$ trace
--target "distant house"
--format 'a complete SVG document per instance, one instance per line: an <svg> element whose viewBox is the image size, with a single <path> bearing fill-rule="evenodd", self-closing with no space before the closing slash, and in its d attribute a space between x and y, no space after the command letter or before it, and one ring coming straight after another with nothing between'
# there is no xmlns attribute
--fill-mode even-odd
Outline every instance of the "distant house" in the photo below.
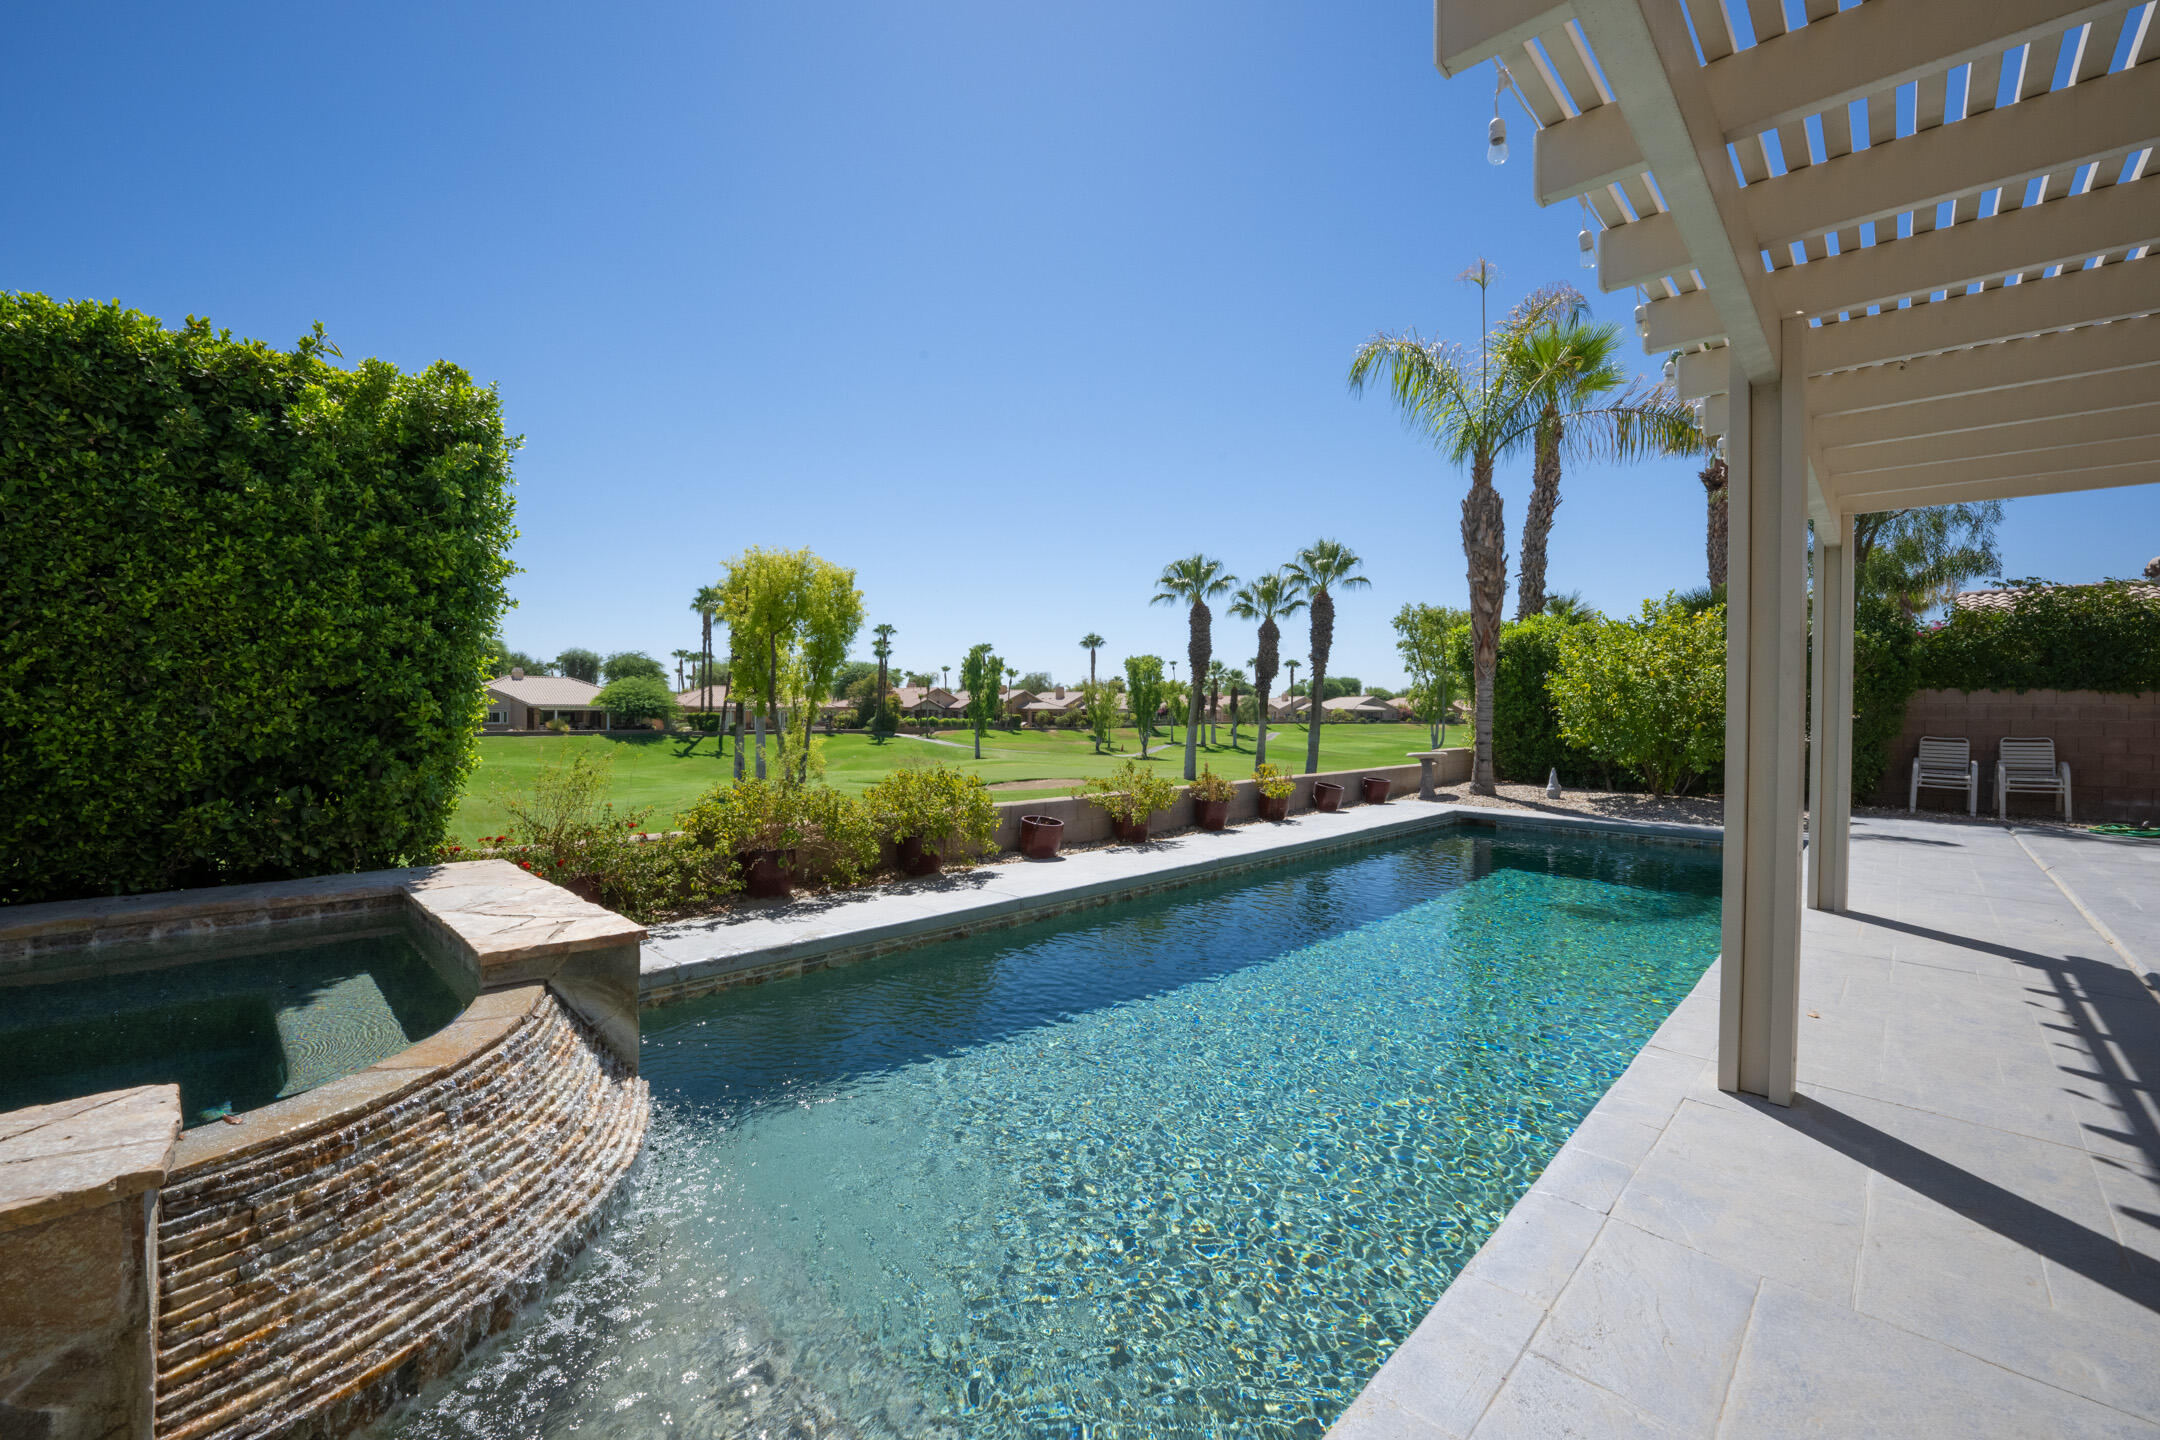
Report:
<svg viewBox="0 0 2160 1440"><path fill-rule="evenodd" d="M1368 695L1339 696L1322 702L1324 711L1346 715L1360 721L1372 721L1393 720L1399 718L1398 714L1385 702Z"/></svg>
<svg viewBox="0 0 2160 1440"><path fill-rule="evenodd" d="M2017 599L2029 592L2013 587L1958 592L1952 600L1953 609L1964 611L2011 611ZM2160 584L2143 585L2134 582L2124 587L2130 594L2160 603Z"/></svg>
<svg viewBox="0 0 2160 1440"><path fill-rule="evenodd" d="M677 693L675 698L679 709L688 713L708 713L725 712L733 704L729 685L697 686Z"/></svg>
<svg viewBox="0 0 2160 1440"><path fill-rule="evenodd" d="M1384 702L1395 714L1395 718L1402 720L1411 720L1416 718L1415 707L1407 697L1395 696Z"/></svg>
<svg viewBox="0 0 2160 1440"><path fill-rule="evenodd" d="M1271 700L1268 709L1270 720L1292 720L1302 715L1308 703L1307 698L1286 696Z"/></svg>
<svg viewBox="0 0 2160 1440"><path fill-rule="evenodd" d="M1085 697L1081 691L1060 686L1028 703L1022 711L1031 724L1043 725L1055 723L1065 716L1081 712L1085 705Z"/></svg>
<svg viewBox="0 0 2160 1440"><path fill-rule="evenodd" d="M516 733L544 730L559 720L572 731L603 731L609 728L609 715L594 703L602 687L569 677L528 675L520 668L514 668L508 675L485 683L487 707L483 721L483 733Z"/></svg>

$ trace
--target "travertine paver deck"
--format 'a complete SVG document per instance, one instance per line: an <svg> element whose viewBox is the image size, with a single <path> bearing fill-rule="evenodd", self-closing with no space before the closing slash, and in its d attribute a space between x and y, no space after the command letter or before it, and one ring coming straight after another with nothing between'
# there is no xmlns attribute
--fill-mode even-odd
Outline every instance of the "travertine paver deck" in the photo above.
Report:
<svg viewBox="0 0 2160 1440"><path fill-rule="evenodd" d="M1357 805L1334 814L1303 813L1282 824L1255 823L1212 833L1195 831L1142 846L1121 845L1070 853L1048 862L1016 861L927 879L765 904L748 904L718 915L653 926L643 946L641 989L647 1005L920 943L967 930L1017 922L1165 886L1221 877L1239 869L1295 859L1450 823L1523 825L1702 838L1702 827L1626 824L1567 816L1539 816L1399 797L1382 806Z"/></svg>
<svg viewBox="0 0 2160 1440"><path fill-rule="evenodd" d="M2072 836L1867 818L1854 823L1851 915L1806 914L1801 979L1800 1102L1784 1110L1715 1089L1716 969L1672 1016L1431 1312L1330 1432L1331 1440L1592 1436L2156 1436L2160 1422L2160 1005L2136 972L2160 968L2160 848Z"/></svg>

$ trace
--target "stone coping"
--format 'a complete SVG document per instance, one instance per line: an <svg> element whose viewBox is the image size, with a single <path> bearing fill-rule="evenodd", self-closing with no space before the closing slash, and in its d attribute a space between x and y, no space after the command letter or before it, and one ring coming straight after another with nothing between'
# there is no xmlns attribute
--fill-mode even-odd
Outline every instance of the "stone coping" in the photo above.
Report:
<svg viewBox="0 0 2160 1440"><path fill-rule="evenodd" d="M1278 824L1258 823L1066 855L1049 862L1018 861L917 880L786 901L741 906L726 913L657 925L644 943L639 1002L647 1008L738 985L758 983L1026 921L1430 830L1454 827L1596 833L1690 844L1717 844L1723 832L1717 827L1519 812L1400 797L1382 806L1358 804L1331 814L1308 813Z"/></svg>
<svg viewBox="0 0 2160 1440"><path fill-rule="evenodd" d="M0 970L58 951L211 935L223 930L375 910L394 910L408 902L423 920L470 951L485 984L491 972L643 940L646 929L504 860L492 859L242 885L0 908Z"/></svg>
<svg viewBox="0 0 2160 1440"><path fill-rule="evenodd" d="M177 1085L152 1085L92 1095L0 1114L0 1234L137 1196L163 1184L181 1122Z"/></svg>

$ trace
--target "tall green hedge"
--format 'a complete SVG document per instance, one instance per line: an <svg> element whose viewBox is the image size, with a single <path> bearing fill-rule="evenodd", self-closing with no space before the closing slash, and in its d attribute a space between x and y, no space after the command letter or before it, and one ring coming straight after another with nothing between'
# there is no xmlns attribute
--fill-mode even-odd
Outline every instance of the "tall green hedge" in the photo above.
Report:
<svg viewBox="0 0 2160 1440"><path fill-rule="evenodd" d="M367 869L421 856L440 839L472 763L484 667L511 567L510 455L495 394L446 361L413 376L377 359L339 369L319 332L286 352L190 321L178 332L122 307L0 292L0 615L0 904Z"/></svg>
<svg viewBox="0 0 2160 1440"><path fill-rule="evenodd" d="M1914 653L1918 688L1965 690L2083 690L2130 694L2160 690L2160 604L2146 587L2126 582L2071 586L2022 579L2014 582L2009 610L1956 609L1944 624L1919 632Z"/></svg>
<svg viewBox="0 0 2160 1440"><path fill-rule="evenodd" d="M1914 629L1896 603L1885 597L1862 596L1856 604L1854 622L1853 716L1851 744L1851 783L1853 796L1863 802L1875 794L1889 763L1891 748L1902 732L1906 707L1915 687Z"/></svg>
<svg viewBox="0 0 2160 1440"><path fill-rule="evenodd" d="M1501 626L1494 684L1493 768L1499 781L1542 784L1556 768L1564 785L1610 787L1618 778L1610 767L1562 736L1558 711L1548 691L1550 678L1559 665L1559 636L1579 621L1553 614L1540 614ZM1464 677L1473 675L1469 626L1462 626L1450 635L1453 660Z"/></svg>

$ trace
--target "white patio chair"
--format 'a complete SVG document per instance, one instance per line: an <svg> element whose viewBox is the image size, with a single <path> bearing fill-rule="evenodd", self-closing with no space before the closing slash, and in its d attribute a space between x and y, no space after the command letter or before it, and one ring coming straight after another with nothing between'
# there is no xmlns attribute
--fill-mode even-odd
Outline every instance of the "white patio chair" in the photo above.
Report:
<svg viewBox="0 0 2160 1440"><path fill-rule="evenodd" d="M1908 807L1909 814L1916 809L1919 792L1923 788L1962 790L1967 795L1968 814L1977 815L1978 763L1971 759L1969 741L1964 738L1922 736L1912 768Z"/></svg>
<svg viewBox="0 0 2160 1440"><path fill-rule="evenodd" d="M1996 772L1999 819L2007 819L2007 798L2012 792L2059 796L2064 822L2071 821L2071 771L2067 763L2057 763L2053 739L2044 737L2007 737L2000 742Z"/></svg>

